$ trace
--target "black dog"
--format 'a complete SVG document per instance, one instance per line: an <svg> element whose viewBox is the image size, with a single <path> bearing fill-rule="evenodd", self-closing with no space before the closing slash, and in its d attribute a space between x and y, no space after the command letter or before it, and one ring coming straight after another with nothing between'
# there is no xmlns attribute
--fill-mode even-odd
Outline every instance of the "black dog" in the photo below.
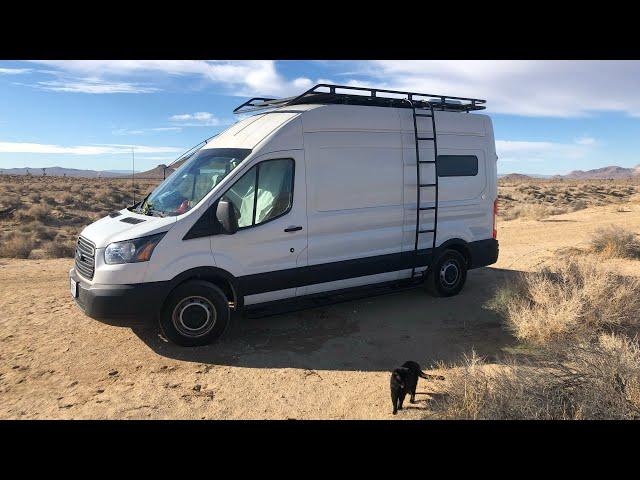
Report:
<svg viewBox="0 0 640 480"><path fill-rule="evenodd" d="M429 379L435 378L443 381L445 377L425 374L417 362L407 361L400 367L395 369L392 373L390 383L391 396L393 407L393 414L397 414L397 410L401 410L406 394L410 393L410 402L415 404L415 393L419 376L420 378Z"/></svg>

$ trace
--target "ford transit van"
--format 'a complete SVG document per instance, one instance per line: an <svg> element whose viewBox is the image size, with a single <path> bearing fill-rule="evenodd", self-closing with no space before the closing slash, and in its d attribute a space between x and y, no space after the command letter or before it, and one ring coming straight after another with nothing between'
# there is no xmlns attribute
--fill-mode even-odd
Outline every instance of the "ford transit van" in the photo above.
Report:
<svg viewBox="0 0 640 480"><path fill-rule="evenodd" d="M475 112L484 108L485 100L356 87L320 84L298 96L283 99L253 98L235 110L245 117L198 149L142 201L88 225L78 237L74 268L69 271L71 293L77 304L92 318L155 318L167 339L182 345L208 344L223 334L232 314L250 306L381 284L426 285L437 296L454 296L463 288L468 270L497 262L496 216L497 178L495 142L490 117Z"/></svg>

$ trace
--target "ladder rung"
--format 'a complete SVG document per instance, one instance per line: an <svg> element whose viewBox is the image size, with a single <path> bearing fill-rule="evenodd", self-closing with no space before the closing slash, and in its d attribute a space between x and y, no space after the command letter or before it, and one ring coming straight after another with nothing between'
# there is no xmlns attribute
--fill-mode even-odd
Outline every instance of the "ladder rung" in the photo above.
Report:
<svg viewBox="0 0 640 480"><path fill-rule="evenodd" d="M435 210L436 208L435 206L432 206L428 207L421 207L418 209L422 211L429 210Z"/></svg>
<svg viewBox="0 0 640 480"><path fill-rule="evenodd" d="M434 183L431 184L420 184L419 187L435 187L438 185Z"/></svg>
<svg viewBox="0 0 640 480"><path fill-rule="evenodd" d="M420 117L433 117L433 115L429 114L424 114L416 113L415 116Z"/></svg>
<svg viewBox="0 0 640 480"><path fill-rule="evenodd" d="M433 137L417 137L417 140L425 140L425 141L427 140L432 141L436 139Z"/></svg>
<svg viewBox="0 0 640 480"><path fill-rule="evenodd" d="M432 229L427 229L429 230L419 230L418 232L419 234L426 233L433 233L436 231Z"/></svg>
<svg viewBox="0 0 640 480"><path fill-rule="evenodd" d="M420 161L417 163L426 164L434 164L437 162L435 161Z"/></svg>

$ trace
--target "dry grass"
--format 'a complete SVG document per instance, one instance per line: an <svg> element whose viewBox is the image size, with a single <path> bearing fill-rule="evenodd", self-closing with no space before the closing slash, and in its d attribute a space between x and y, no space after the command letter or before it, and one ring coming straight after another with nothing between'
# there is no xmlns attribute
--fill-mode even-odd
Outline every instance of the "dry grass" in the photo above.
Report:
<svg viewBox="0 0 640 480"><path fill-rule="evenodd" d="M640 258L640 242L635 233L627 230L620 226L614 225L608 226L610 227L598 229L594 234L591 241L591 247L593 251L608 258Z"/></svg>
<svg viewBox="0 0 640 480"><path fill-rule="evenodd" d="M433 414L438 418L491 419L640 419L640 346L637 338L640 321L640 278L619 276L609 269L595 256L581 250L579 254L555 255L553 261L536 272L524 272L514 281L501 287L486 306L498 312L504 319L506 328L519 340L530 347L527 356L522 355L497 364L489 365L473 353L445 372L447 382L443 394L432 402ZM605 246L594 251L612 251L611 242L618 248L626 247L634 235L617 229L597 233L593 241Z"/></svg>
<svg viewBox="0 0 640 480"><path fill-rule="evenodd" d="M54 241L47 244L44 249L44 252L47 258L73 258L75 251L75 242L72 240L66 240L58 235Z"/></svg>
<svg viewBox="0 0 640 480"><path fill-rule="evenodd" d="M613 182L600 180L584 181L532 180L523 183L501 180L499 184L499 216L504 220L512 220L518 218L541 220L550 216L581 210L590 207L611 204L620 204L626 202L639 191L636 184L626 181Z"/></svg>
<svg viewBox="0 0 640 480"><path fill-rule="evenodd" d="M594 342L573 345L562 351L547 351L544 360L534 365L529 362L511 361L504 365L491 367L473 353L447 372L448 381L444 394L432 402L432 409L438 418L473 419L552 419L556 420L579 419L640 419L640 348L635 340L613 335L602 335Z"/></svg>
<svg viewBox="0 0 640 480"><path fill-rule="evenodd" d="M70 247L83 227L115 210L119 210L132 203L132 187L129 179L96 179L61 177L21 176L12 176L2 175L0 179L0 256L18 258L66 257L71 255ZM136 199L141 198L160 181L140 181L135 185Z"/></svg>
<svg viewBox="0 0 640 480"><path fill-rule="evenodd" d="M25 259L29 257L36 244L30 236L22 234L18 235L14 234L15 235L6 235L2 238L0 238L0 257L9 258L16 258Z"/></svg>
<svg viewBox="0 0 640 480"><path fill-rule="evenodd" d="M494 309L504 316L507 327L517 339L534 345L546 345L552 342L563 342L587 339L601 332L614 331L626 331L636 328L640 323L640 280L633 277L620 276L609 270L594 257L575 257L556 258L553 263L538 272L524 273L510 285L499 289L495 297L488 303L488 307Z"/></svg>

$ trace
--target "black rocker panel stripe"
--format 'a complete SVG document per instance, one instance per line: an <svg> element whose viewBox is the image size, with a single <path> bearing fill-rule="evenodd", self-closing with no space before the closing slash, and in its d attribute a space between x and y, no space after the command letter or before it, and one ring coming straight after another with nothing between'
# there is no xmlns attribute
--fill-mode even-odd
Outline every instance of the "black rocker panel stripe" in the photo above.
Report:
<svg viewBox="0 0 640 480"><path fill-rule="evenodd" d="M238 277L238 284L242 295L250 295L315 284L408 269L415 267L430 266L432 248L414 251L401 252L390 254L295 268ZM499 245L497 239L487 239L462 244L467 248L471 261L469 268L473 269L493 264L497 261L499 253ZM447 241L438 247L436 251L448 248L454 244ZM455 243L460 246L460 242Z"/></svg>
<svg viewBox="0 0 640 480"><path fill-rule="evenodd" d="M429 266L432 249L424 249L417 251L409 251L329 263L261 273L239 277L238 281L243 295L251 295L320 283L328 282L407 269L414 267Z"/></svg>

